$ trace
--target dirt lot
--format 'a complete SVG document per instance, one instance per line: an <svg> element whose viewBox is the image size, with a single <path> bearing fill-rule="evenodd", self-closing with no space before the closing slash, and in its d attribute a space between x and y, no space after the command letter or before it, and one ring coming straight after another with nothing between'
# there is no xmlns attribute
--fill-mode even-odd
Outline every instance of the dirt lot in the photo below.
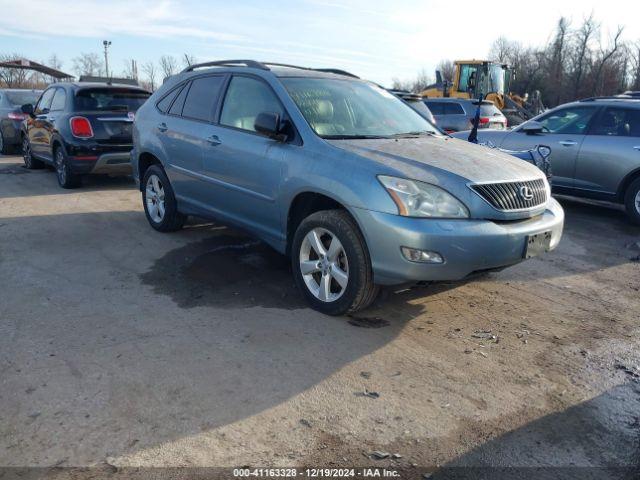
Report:
<svg viewBox="0 0 640 480"><path fill-rule="evenodd" d="M443 466L639 466L640 454L640 262L640 228L630 226L620 210L561 199L567 218L564 237L557 252L468 282L439 284L400 293L387 292L372 308L356 318L329 318L306 308L293 286L286 260L255 240L221 226L194 222L177 234L154 233L144 218L138 193L129 179L92 178L81 190L62 191L50 170L25 171L18 156L0 158L0 466L93 466L112 469L130 466L388 466L399 469L409 478ZM375 450L402 456L377 460L366 457Z"/></svg>

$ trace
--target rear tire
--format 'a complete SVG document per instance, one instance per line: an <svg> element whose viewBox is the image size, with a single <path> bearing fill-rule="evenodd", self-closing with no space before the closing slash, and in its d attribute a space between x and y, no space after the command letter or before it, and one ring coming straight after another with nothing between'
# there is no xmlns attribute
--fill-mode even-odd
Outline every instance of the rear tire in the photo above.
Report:
<svg viewBox="0 0 640 480"><path fill-rule="evenodd" d="M345 210L325 210L313 214L304 219L295 232L291 253L293 274L297 286L313 309L329 315L340 315L352 313L365 308L374 301L379 291L378 286L374 285L370 257L363 237L357 225L350 215Z"/></svg>
<svg viewBox="0 0 640 480"><path fill-rule="evenodd" d="M5 143L2 131L0 128L0 154L1 154L5 155L10 153L9 150L9 146Z"/></svg>
<svg viewBox="0 0 640 480"><path fill-rule="evenodd" d="M79 187L81 184L81 178L79 175L72 172L69 165L64 151L62 147L59 147L54 150L54 160L57 179L60 186L65 189L73 189Z"/></svg>
<svg viewBox="0 0 640 480"><path fill-rule="evenodd" d="M39 169L43 168L44 164L39 160L35 159L32 154L31 147L30 143L26 134L23 138L22 148L23 158L26 169Z"/></svg>
<svg viewBox="0 0 640 480"><path fill-rule="evenodd" d="M144 175L142 182L142 199L146 217L151 226L156 230L162 232L169 232L176 231L182 228L187 217L178 211L177 206L177 202L169 180L164 171L158 164L149 166Z"/></svg>
<svg viewBox="0 0 640 480"><path fill-rule="evenodd" d="M625 194L625 205L627 214L632 222L636 224L640 225L640 178L636 178L628 187Z"/></svg>

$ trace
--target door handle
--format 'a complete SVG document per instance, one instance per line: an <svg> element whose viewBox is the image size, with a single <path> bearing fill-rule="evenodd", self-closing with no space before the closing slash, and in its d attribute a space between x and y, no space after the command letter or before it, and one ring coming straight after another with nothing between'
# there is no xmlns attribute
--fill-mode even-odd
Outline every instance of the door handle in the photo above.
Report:
<svg viewBox="0 0 640 480"><path fill-rule="evenodd" d="M161 132L166 132L168 129L167 124L163 122L157 125L157 129Z"/></svg>
<svg viewBox="0 0 640 480"><path fill-rule="evenodd" d="M221 144L222 143L218 136L216 135L211 135L211 136L207 138L207 143L208 143L213 146L216 146Z"/></svg>
<svg viewBox="0 0 640 480"><path fill-rule="evenodd" d="M564 141L559 141L560 144L564 146L573 146L577 145L577 142L575 141L566 140Z"/></svg>

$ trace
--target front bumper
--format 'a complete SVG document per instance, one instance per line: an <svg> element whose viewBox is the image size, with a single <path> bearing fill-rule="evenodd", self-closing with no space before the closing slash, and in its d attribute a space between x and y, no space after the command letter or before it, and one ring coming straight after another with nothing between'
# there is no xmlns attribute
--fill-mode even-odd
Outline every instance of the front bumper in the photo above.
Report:
<svg viewBox="0 0 640 480"><path fill-rule="evenodd" d="M500 222L480 219L456 220L411 218L356 208L352 211L365 235L372 262L375 283L383 285L394 285L410 282L448 280L458 280L478 271L497 269L516 264L524 259L526 239L528 235L551 231L551 250L557 246L562 235L564 220L564 211L555 199L550 199L545 212L537 217L516 221ZM444 264L427 264L408 261L401 253L402 246L418 249L433 251L443 256Z"/></svg>

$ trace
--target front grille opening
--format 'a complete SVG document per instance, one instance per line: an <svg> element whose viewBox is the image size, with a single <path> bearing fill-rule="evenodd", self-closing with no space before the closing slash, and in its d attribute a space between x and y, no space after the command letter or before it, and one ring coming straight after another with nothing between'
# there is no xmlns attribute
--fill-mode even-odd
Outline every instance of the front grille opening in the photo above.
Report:
<svg viewBox="0 0 640 480"><path fill-rule="evenodd" d="M532 209L544 205L548 200L548 193L544 179L535 179L537 180L472 185L471 188L493 207L498 210L506 212Z"/></svg>

